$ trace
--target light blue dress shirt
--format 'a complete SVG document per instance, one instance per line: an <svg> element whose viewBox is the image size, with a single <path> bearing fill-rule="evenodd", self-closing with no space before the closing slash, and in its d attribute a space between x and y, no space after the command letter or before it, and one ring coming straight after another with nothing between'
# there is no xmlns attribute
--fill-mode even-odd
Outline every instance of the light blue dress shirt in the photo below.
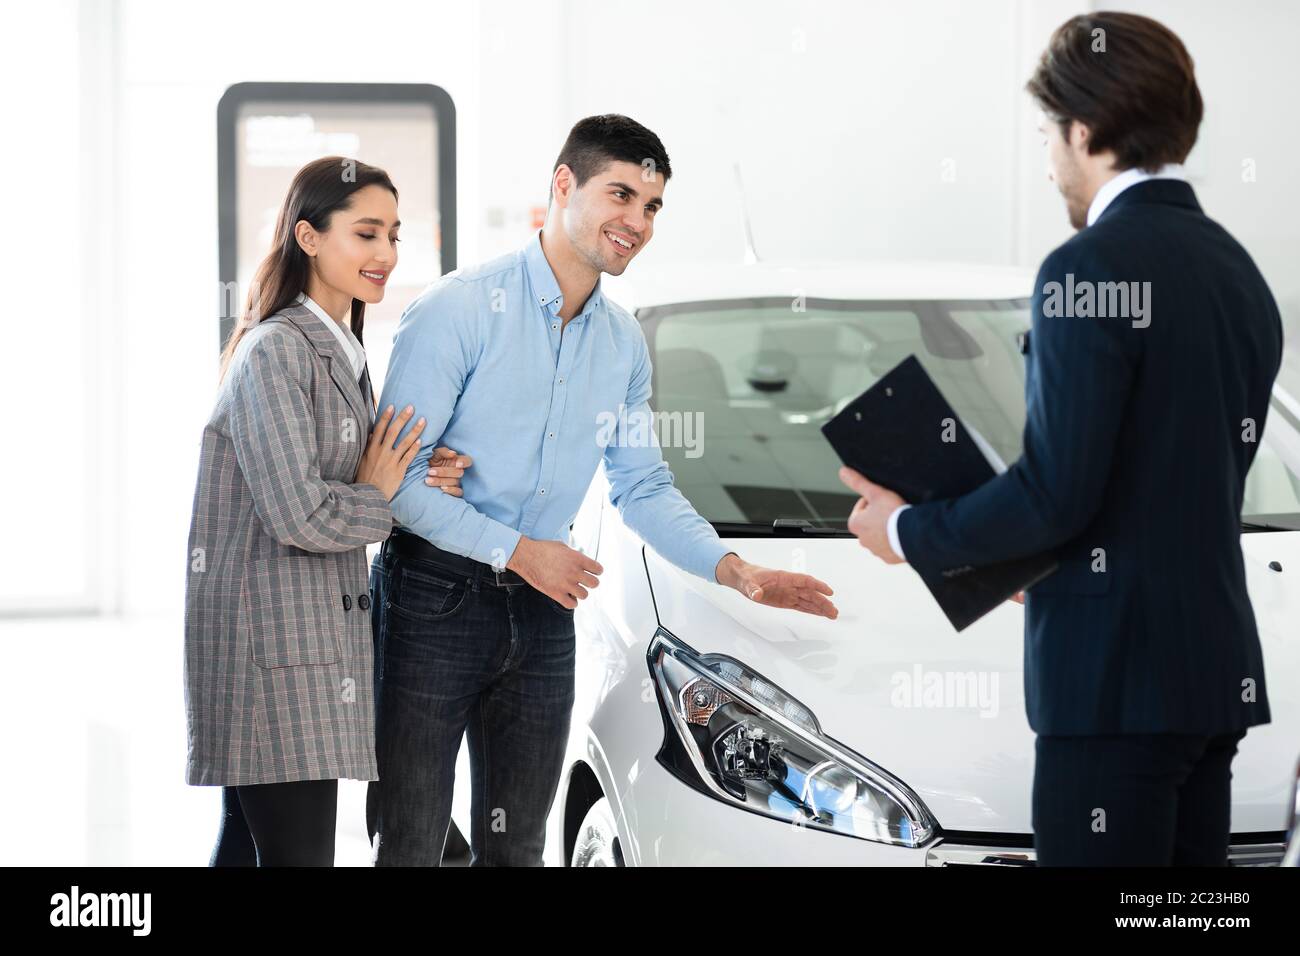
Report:
<svg viewBox="0 0 1300 956"><path fill-rule="evenodd" d="M630 314L603 296L599 280L580 313L565 325L558 314L563 304L559 285L543 253L539 233L522 250L439 279L410 304L401 318L379 407L414 407L413 419L427 418L420 449L390 506L399 524L444 550L503 568L523 534L538 540L564 541L602 457L610 485L610 498L628 526L672 564L712 582L718 561L731 550L677 489L657 442L643 440L650 431L635 424L649 421L652 362L641 326ZM424 484L432 451L441 444L474 457L462 480L463 499ZM628 429L610 428L621 410Z"/></svg>

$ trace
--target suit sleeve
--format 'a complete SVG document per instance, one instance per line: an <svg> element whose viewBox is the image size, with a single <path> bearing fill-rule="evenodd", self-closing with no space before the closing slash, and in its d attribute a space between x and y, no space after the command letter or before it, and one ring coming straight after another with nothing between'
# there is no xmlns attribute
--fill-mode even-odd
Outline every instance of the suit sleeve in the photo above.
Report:
<svg viewBox="0 0 1300 956"><path fill-rule="evenodd" d="M1044 313L1046 284L1066 281L1066 273L1074 273L1076 286L1081 281L1111 281L1110 270L1064 248L1052 254L1039 271L1033 296L1031 344L1033 368L1027 379L1023 455L1008 470L966 495L954 499L916 504L898 516L898 534L908 561L919 571L934 572L967 565L980 566L1048 551L1080 535L1100 508L1139 358L1139 330L1131 329L1129 319L1082 317Z"/></svg>
<svg viewBox="0 0 1300 956"><path fill-rule="evenodd" d="M605 448L604 457L611 499L627 526L671 563L712 583L716 583L716 565L732 549L722 542L711 524L699 515L675 485L673 476L650 429L644 428L651 437L650 442L626 440L626 436L617 433ZM649 400L651 394L652 366L644 336L639 334L638 356L629 384L625 405L629 431L652 421Z"/></svg>
<svg viewBox="0 0 1300 956"><path fill-rule="evenodd" d="M252 342L242 361L233 365L228 426L239 468L249 488L255 512L268 533L280 543L318 553L349 551L386 538L391 532L392 514L385 496L375 486L323 480L320 473L313 404L308 386L311 370L305 347L286 331L270 327Z"/></svg>

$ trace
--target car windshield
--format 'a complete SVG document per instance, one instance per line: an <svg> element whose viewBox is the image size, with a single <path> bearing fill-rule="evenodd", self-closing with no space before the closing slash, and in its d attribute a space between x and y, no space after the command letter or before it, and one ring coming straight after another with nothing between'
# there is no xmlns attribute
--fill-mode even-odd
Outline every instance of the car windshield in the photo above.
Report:
<svg viewBox="0 0 1300 956"><path fill-rule="evenodd" d="M771 527L778 519L843 530L856 498L837 480L840 461L819 430L824 423L907 356L915 355L991 458L1009 464L1019 458L1025 413L1023 393L1024 364L1019 338L1030 326L1028 300L896 301L793 300L785 297L677 304L638 311L651 349L654 371L652 406L658 439L678 487L702 515L716 524ZM1300 372L1289 366L1279 377L1261 446L1247 479L1243 515L1251 522L1300 528L1300 405Z"/></svg>

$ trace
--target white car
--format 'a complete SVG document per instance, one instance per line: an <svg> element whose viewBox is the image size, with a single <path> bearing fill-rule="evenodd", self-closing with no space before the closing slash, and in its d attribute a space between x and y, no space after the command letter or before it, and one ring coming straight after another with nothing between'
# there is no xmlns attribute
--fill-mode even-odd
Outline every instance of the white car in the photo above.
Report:
<svg viewBox="0 0 1300 956"><path fill-rule="evenodd" d="M1291 806L1291 817L1287 831L1287 843L1280 865L1287 867L1300 867L1300 763L1296 768Z"/></svg>
<svg viewBox="0 0 1300 956"><path fill-rule="evenodd" d="M550 820L546 857L549 865L1033 864L1030 796L1035 742L1023 709L1023 607L1009 602L959 634L953 630L913 571L878 562L843 529L854 498L836 477L839 463L819 426L904 357L915 353L966 423L1005 463L1017 459L1024 416L1021 334L1027 327L1032 273L991 267L912 265L792 267L759 264L656 271L605 281L608 294L639 317L652 350L657 436L679 489L747 561L813 574L831 584L840 614L836 621L757 605L671 566L623 524L598 473L572 528L571 542L604 565L601 583L577 610L577 697L566 764ZM1275 864L1282 856L1300 724L1300 529L1300 509L1300 375L1287 368L1279 384L1247 488L1242 546L1266 664L1272 723L1250 729L1233 764L1232 862ZM463 747L453 817L467 833L470 773Z"/></svg>

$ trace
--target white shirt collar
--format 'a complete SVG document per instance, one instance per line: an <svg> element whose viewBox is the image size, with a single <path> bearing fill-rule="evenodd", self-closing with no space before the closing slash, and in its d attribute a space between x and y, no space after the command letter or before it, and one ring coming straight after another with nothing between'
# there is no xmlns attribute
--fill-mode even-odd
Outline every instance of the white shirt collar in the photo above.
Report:
<svg viewBox="0 0 1300 956"><path fill-rule="evenodd" d="M295 302L307 306L326 326L334 334L351 362L355 375L359 381L366 362L366 355L363 347L349 328L330 317L316 301L300 292Z"/></svg>
<svg viewBox="0 0 1300 956"><path fill-rule="evenodd" d="M1152 174L1135 167L1123 171L1102 185L1098 190L1089 208L1087 216L1087 225L1091 226L1118 195L1134 184L1151 179L1172 179L1186 181L1186 174L1182 164L1165 164Z"/></svg>

